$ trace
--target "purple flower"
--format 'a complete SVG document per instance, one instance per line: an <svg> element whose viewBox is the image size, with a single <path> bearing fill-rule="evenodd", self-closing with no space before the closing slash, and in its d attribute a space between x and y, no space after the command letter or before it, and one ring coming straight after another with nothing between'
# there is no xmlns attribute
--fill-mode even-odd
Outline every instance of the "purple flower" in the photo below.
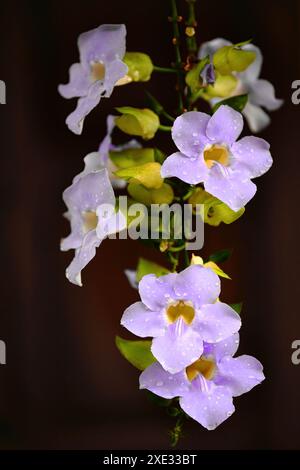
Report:
<svg viewBox="0 0 300 470"><path fill-rule="evenodd" d="M214 67L212 63L208 63L210 64L206 64L203 70L200 74L203 80L203 85L205 86L210 84L214 84L215 80L215 74Z"/></svg>
<svg viewBox="0 0 300 470"><path fill-rule="evenodd" d="M256 133L264 129L270 122L270 117L262 108L272 111L276 110L283 105L283 100L276 98L274 87L269 81L259 78L261 71L263 61L263 57L260 49L252 44L242 46L243 50L256 52L256 60L243 72L235 74L238 81L237 87L232 96L243 94L248 94L248 102L243 112L250 127L251 131ZM217 50L223 47L232 45L231 42L221 38L217 38L201 45L198 56L200 59L209 55L211 58ZM220 101L218 98L211 101L213 104Z"/></svg>
<svg viewBox="0 0 300 470"><path fill-rule="evenodd" d="M115 233L125 228L126 224L124 216L119 212L115 213L115 196L109 178L106 168L101 170L89 173L74 181L72 185L63 192L63 199L68 209L67 213L65 214L71 225L71 234L61 242L61 251L72 249L76 250L74 258L66 271L66 276L70 282L81 286L81 271L91 260L95 255L96 249L107 236Z"/></svg>
<svg viewBox="0 0 300 470"><path fill-rule="evenodd" d="M137 289L138 289L138 283L136 279L136 270L129 269L125 269L127 270L124 270L125 276L126 276L129 283L132 288Z"/></svg>
<svg viewBox="0 0 300 470"><path fill-rule="evenodd" d="M144 276L139 284L139 292L142 301L135 303L126 309L121 320L121 324L134 334L141 337L153 337L152 352L155 357L167 371L174 373L178 372L194 362L203 353L203 342L213 343L221 341L239 330L241 323L240 318L232 308L221 302L217 301L220 293L220 281L218 277L211 269L198 265L193 265L178 273L173 273L158 277L152 274Z"/></svg>
<svg viewBox="0 0 300 470"><path fill-rule="evenodd" d="M150 366L140 375L140 388L149 390L157 395L168 399L180 397L179 403L183 411L209 430L213 430L235 412L233 397L239 396L249 391L264 380L263 368L260 362L251 356L243 355L236 358L232 357L238 348L239 336L236 334L216 344L204 344L203 354L192 364L185 369L175 374L169 374L157 361Z"/></svg>
<svg viewBox="0 0 300 470"><path fill-rule="evenodd" d="M60 85L58 89L60 94L65 98L79 97L76 109L67 118L66 123L71 131L77 134L81 134L84 120L91 110L97 106L100 101L101 97L110 97L116 83L124 77L128 70L126 65L122 60L124 56L126 44L125 45L126 30L125 25L108 25L104 24L95 29L81 34L78 39L78 46L80 54L80 63L76 63L71 66L69 71L70 77L69 83L65 85Z"/></svg>
<svg viewBox="0 0 300 470"><path fill-rule="evenodd" d="M219 199L235 211L241 209L254 195L256 191L256 186L251 179L262 175L272 166L272 158L269 150L270 146L266 141L260 138L251 136L245 137L236 142L243 128L243 119L241 114L230 107L222 104L212 117L204 113L195 111L185 113L175 120L172 130L172 138L180 151L173 154L166 159L162 166L161 173L162 177L177 177L183 181L192 184L204 183L205 190Z"/></svg>
<svg viewBox="0 0 300 470"><path fill-rule="evenodd" d="M106 167L113 187L120 189L126 187L126 181L119 178L114 175L114 173L117 169L113 162L109 159L109 151L120 151L132 148L140 148L141 146L137 140L133 139L126 143L125 144L116 146L112 144L112 133L115 127L115 116L108 115L107 120L107 133L100 145L98 151L89 153L84 159L85 166L83 171L74 178L74 181L89 173L93 171L97 171Z"/></svg>

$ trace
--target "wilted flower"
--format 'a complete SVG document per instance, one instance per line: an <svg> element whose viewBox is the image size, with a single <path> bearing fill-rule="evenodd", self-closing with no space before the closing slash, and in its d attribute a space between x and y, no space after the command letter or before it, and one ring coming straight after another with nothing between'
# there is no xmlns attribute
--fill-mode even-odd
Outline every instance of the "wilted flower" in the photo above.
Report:
<svg viewBox="0 0 300 470"><path fill-rule="evenodd" d="M115 176L114 173L117 169L117 168L109 157L109 152L112 151L118 152L123 150L137 148L141 148L141 146L137 140L133 139L126 143L122 145L117 146L112 144L112 133L115 127L115 116L109 115L107 118L107 133L100 145L98 151L89 153L84 159L85 167L83 171L74 178L74 181L91 172L99 170L105 168L107 168L110 180L114 188L123 188L127 185L126 181Z"/></svg>
<svg viewBox="0 0 300 470"><path fill-rule="evenodd" d="M125 45L126 30L125 25L110 25L104 24L95 29L81 34L78 39L78 46L80 54L80 63L73 64L70 68L70 80L68 84L59 86L59 91L62 96L66 98L79 97L76 109L67 118L66 122L70 130L77 134L81 134L84 119L89 113L100 101L101 97L110 97L114 87L126 74L128 69L126 64L122 60L124 56L126 44Z"/></svg>
<svg viewBox="0 0 300 470"><path fill-rule="evenodd" d="M252 132L258 132L264 129L270 122L270 117L262 108L272 111L276 110L283 104L283 100L276 98L274 87L269 81L259 78L261 71L263 61L263 57L260 49L252 44L246 44L241 47L242 50L256 53L256 60L244 71L235 74L237 79L237 85L231 96L248 94L248 102L243 111ZM221 38L217 38L203 44L200 48L198 56L202 58L208 55L212 57L216 51L226 46L232 46L231 42ZM216 103L219 99L213 99L211 103Z"/></svg>
<svg viewBox="0 0 300 470"><path fill-rule="evenodd" d="M228 337L239 330L241 323L240 318L232 308L221 302L217 301L220 293L220 282L218 277L211 269L198 265L193 265L181 272L168 274L160 277L150 274L143 277L139 284L139 292L142 301L135 303L126 309L121 320L121 324L134 334L141 337L153 337L152 348L152 353L165 369L172 373L178 372L197 360L203 352L203 341L210 343L218 342Z"/></svg>
<svg viewBox="0 0 300 470"><path fill-rule="evenodd" d="M175 374L169 374L157 361L150 366L140 375L140 388L149 390L157 395L168 399L180 397L179 403L184 412L210 431L214 429L234 413L235 409L232 398L243 394L249 391L264 380L263 368L260 362L251 356L243 355L236 358L232 357L238 348L240 335L236 334L216 344L209 344L205 343L202 355L192 364L183 370Z"/></svg>
<svg viewBox="0 0 300 470"><path fill-rule="evenodd" d="M241 209L254 195L256 191L256 186L251 179L262 175L272 166L272 158L269 150L270 146L266 141L260 138L251 136L245 137L236 142L243 128L243 119L241 114L230 107L221 105L212 117L204 113L195 111L188 112L180 116L175 120L172 130L172 138L180 151L173 154L166 159L162 166L161 173L163 177L177 177L183 181L192 184L204 183L205 190L219 199L235 211Z"/></svg>
<svg viewBox="0 0 300 470"><path fill-rule="evenodd" d="M126 225L125 217L119 212L115 212L115 197L106 168L102 170L91 172L74 181L72 185L63 192L63 199L68 209L66 216L69 220L71 225L71 232L69 236L61 241L61 250L65 251L72 249L76 250L74 258L66 271L66 277L74 284L81 285L81 271L91 260L95 255L96 249L107 236L124 229Z"/></svg>

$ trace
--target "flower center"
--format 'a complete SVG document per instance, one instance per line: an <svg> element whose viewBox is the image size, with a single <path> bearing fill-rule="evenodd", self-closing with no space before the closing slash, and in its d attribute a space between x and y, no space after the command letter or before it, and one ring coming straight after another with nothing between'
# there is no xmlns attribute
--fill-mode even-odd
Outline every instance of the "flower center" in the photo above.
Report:
<svg viewBox="0 0 300 470"><path fill-rule="evenodd" d="M195 315L195 311L192 303L180 300L174 303L173 303L168 307L166 312L167 316L168 319L170 323L174 323L181 317L182 317L186 324L191 324L193 320Z"/></svg>
<svg viewBox="0 0 300 470"><path fill-rule="evenodd" d="M216 366L214 360L210 358L204 357L206 356L201 356L200 359L199 359L192 364L186 368L186 373L189 380L189 381L193 381L198 375L199 374L201 374L205 379L210 380L213 378L216 368Z"/></svg>
<svg viewBox="0 0 300 470"><path fill-rule="evenodd" d="M82 214L83 220L83 224L84 232L86 233L92 230L96 229L96 228L98 224L98 218L96 212L92 211L84 211Z"/></svg>
<svg viewBox="0 0 300 470"><path fill-rule="evenodd" d="M225 166L228 166L229 162L229 154L228 150L225 146L221 145L209 145L204 151L204 159L206 164L208 168L210 168L217 162Z"/></svg>
<svg viewBox="0 0 300 470"><path fill-rule="evenodd" d="M100 80L103 80L105 76L105 65L101 62L93 62L91 66L91 78L93 82Z"/></svg>

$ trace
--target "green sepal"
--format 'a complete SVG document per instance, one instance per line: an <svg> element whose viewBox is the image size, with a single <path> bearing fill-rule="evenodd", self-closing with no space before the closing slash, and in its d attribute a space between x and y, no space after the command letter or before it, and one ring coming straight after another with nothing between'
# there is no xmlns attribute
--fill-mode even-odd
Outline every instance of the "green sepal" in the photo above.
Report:
<svg viewBox="0 0 300 470"><path fill-rule="evenodd" d="M212 261L208 261L205 265L206 268L211 268L214 272L216 274L220 277L230 280L231 280L231 277L222 270L216 263Z"/></svg>
<svg viewBox="0 0 300 470"><path fill-rule="evenodd" d="M157 189L161 187L163 183L163 179L160 174L161 166L158 162L149 162L142 165L133 166L120 169L113 174L123 179L129 180L131 182L139 183L149 189Z"/></svg>
<svg viewBox="0 0 300 470"><path fill-rule="evenodd" d="M118 349L125 359L138 369L142 371L144 370L154 362L156 361L151 351L151 347L152 341L148 340L126 340L116 335L115 341Z"/></svg>
<svg viewBox="0 0 300 470"><path fill-rule="evenodd" d="M153 138L158 129L160 124L159 117L151 110L146 108L142 109L131 107L125 106L127 107L119 107L115 109L123 115L115 118L115 123L118 128L122 131L130 135L139 136L146 140Z"/></svg>
<svg viewBox="0 0 300 470"><path fill-rule="evenodd" d="M207 56L201 60L187 73L185 79L186 83L189 87L191 90L192 94L196 93L201 89L203 85L203 81L201 77L201 73L206 65L209 64L210 60L209 56Z"/></svg>
<svg viewBox="0 0 300 470"><path fill-rule="evenodd" d="M216 97L225 98L229 96L233 93L237 86L238 82L237 78L231 74L223 75L216 73L216 79L214 85L209 85L205 88L205 92L201 96L206 99L209 100Z"/></svg>
<svg viewBox="0 0 300 470"><path fill-rule="evenodd" d="M151 191L141 184L133 182L132 182L128 184L127 189L128 192L131 197L134 201L134 202L138 202L146 205L149 206L152 204L152 200Z"/></svg>
<svg viewBox="0 0 300 470"><path fill-rule="evenodd" d="M163 183L161 187L156 189L147 189L144 185L134 182L130 182L127 188L129 195L136 201L142 203L146 205L157 204L171 204L174 198L174 192L171 186L167 183Z"/></svg>
<svg viewBox="0 0 300 470"><path fill-rule="evenodd" d="M242 216L245 211L245 207L237 211L234 211L228 206L224 203L200 187L195 189L195 190L188 200L190 204L194 206L197 204L204 204L204 222L212 226L219 226L222 222L226 224L230 224L232 223Z"/></svg>
<svg viewBox="0 0 300 470"><path fill-rule="evenodd" d="M122 169L144 164L144 163L155 162L155 149L151 148L133 148L131 149L127 149L119 151L110 151L108 155L118 169Z"/></svg>
<svg viewBox="0 0 300 470"><path fill-rule="evenodd" d="M213 57L213 62L215 69L223 75L228 75L234 72L243 72L253 63L256 58L256 52L241 49L241 45L231 45L229 46L225 46L221 48L216 51Z"/></svg>
<svg viewBox="0 0 300 470"><path fill-rule="evenodd" d="M145 82L150 80L153 69L153 64L151 58L147 54L138 52L126 52L123 60L126 64L128 68L127 74L133 82Z"/></svg>

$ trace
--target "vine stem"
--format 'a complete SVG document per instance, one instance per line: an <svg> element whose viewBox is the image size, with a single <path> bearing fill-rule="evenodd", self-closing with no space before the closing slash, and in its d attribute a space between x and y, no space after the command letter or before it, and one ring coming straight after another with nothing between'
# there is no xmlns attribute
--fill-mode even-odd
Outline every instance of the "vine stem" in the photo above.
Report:
<svg viewBox="0 0 300 470"><path fill-rule="evenodd" d="M171 0L172 21L173 25L173 42L175 49L175 54L176 60L175 64L177 75L178 99L179 102L178 109L180 115L183 111L184 107L183 103L182 90L183 86L182 77L182 61L180 49L180 36L178 22L178 18L179 20L178 14L176 0Z"/></svg>
<svg viewBox="0 0 300 470"><path fill-rule="evenodd" d="M172 128L171 126L159 125L158 130L165 132L171 132Z"/></svg>
<svg viewBox="0 0 300 470"><path fill-rule="evenodd" d="M195 4L197 0L186 0L188 7L188 17L186 23L185 35L186 37L186 45L188 54L186 66L188 70L192 67L196 59L198 46L197 48L196 33L196 29L197 25L195 9ZM192 95L189 89L186 98L187 105L187 109L190 110L192 109Z"/></svg>
<svg viewBox="0 0 300 470"><path fill-rule="evenodd" d="M173 73L177 74L179 72L174 68L163 67L157 66L153 66L153 70L154 72L163 73Z"/></svg>
<svg viewBox="0 0 300 470"><path fill-rule="evenodd" d="M162 116L163 116L168 120L172 122L176 121L175 120L175 118L173 117L168 113L164 110L161 111Z"/></svg>
<svg viewBox="0 0 300 470"><path fill-rule="evenodd" d="M193 57L197 54L197 50L196 31L197 24L195 10L195 5L197 0L186 0L188 4L188 17L186 23L186 32L185 30L188 53L188 54Z"/></svg>

